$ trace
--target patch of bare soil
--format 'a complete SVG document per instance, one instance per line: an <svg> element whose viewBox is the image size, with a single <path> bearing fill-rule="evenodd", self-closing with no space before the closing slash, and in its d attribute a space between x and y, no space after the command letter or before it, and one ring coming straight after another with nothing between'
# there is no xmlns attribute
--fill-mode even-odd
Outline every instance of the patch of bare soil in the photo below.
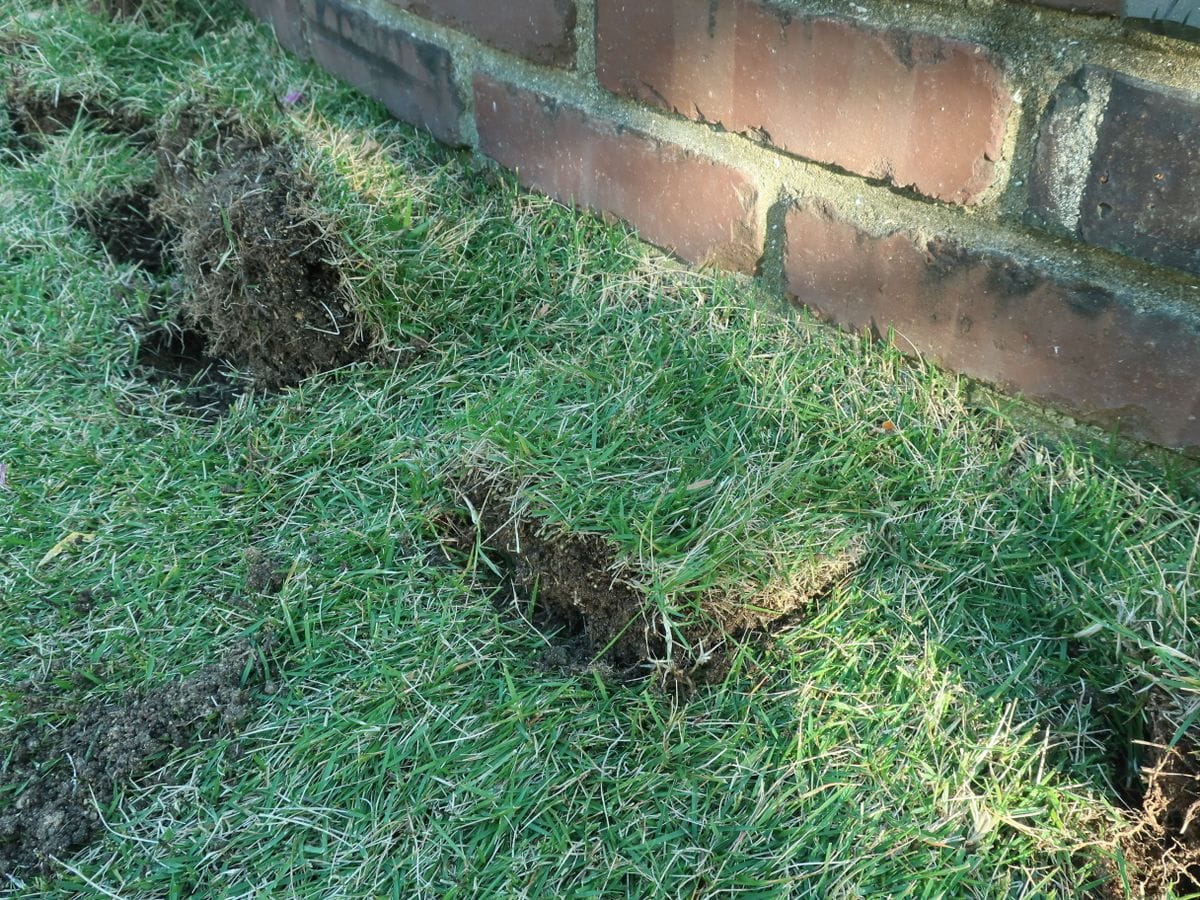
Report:
<svg viewBox="0 0 1200 900"><path fill-rule="evenodd" d="M178 231L156 210L157 188L153 183L136 187L130 191L105 197L95 204L77 211L75 220L89 232L115 262L137 264L147 271L156 274L162 273L169 265L169 250L178 238Z"/></svg>
<svg viewBox="0 0 1200 900"><path fill-rule="evenodd" d="M249 547L244 552L246 567L246 587L250 592L258 594L275 594L281 589L287 579L288 569L278 557L254 547Z"/></svg>
<svg viewBox="0 0 1200 900"><path fill-rule="evenodd" d="M232 370L249 375L258 389L275 390L363 358L374 339L336 262L346 256L345 248L316 212L315 186L296 170L290 156L264 136L255 134L235 114L189 111L153 144L158 166L155 182L101 200L76 212L76 223L88 231L116 262L135 264L152 276L159 296L149 318L130 322L139 336L138 364L150 383L169 383L185 388L174 406L209 417L220 416L248 386L227 375Z"/></svg>
<svg viewBox="0 0 1200 900"><path fill-rule="evenodd" d="M261 649L244 642L225 654L219 661L178 682L126 697L122 702L85 706L73 720L59 728L24 726L5 736L0 744L8 749L0 764L0 877L21 870L48 870L54 859L66 856L89 843L102 829L97 809L110 803L123 784L154 769L170 751L238 730L253 710L255 687L265 682L269 675L260 660L270 651L269 641Z"/></svg>
<svg viewBox="0 0 1200 900"><path fill-rule="evenodd" d="M653 678L657 687L672 697L685 698L701 685L718 683L729 671L732 651L739 642L763 638L802 615L854 570L859 555L852 551L816 563L805 577L740 601L711 593L702 601L706 622L670 631L644 591L642 574L619 560L614 546L600 535L565 533L521 512L514 491L484 477L473 477L456 486L470 513L447 518L447 544L468 553L477 544L490 560L502 563L518 601L520 614L551 641L542 662L562 671L595 671L619 683Z"/></svg>
<svg viewBox="0 0 1200 900"><path fill-rule="evenodd" d="M1172 744L1184 718L1178 705L1157 694L1150 703L1147 755L1142 771L1142 797L1131 828L1120 839L1132 878L1147 897L1164 897L1171 891L1176 896L1200 895L1200 729L1188 728L1176 743Z"/></svg>
<svg viewBox="0 0 1200 900"><path fill-rule="evenodd" d="M148 140L148 123L138 115L121 110L99 98L70 93L48 93L30 88L15 78L5 90L4 105L14 139L10 149L22 157L39 152L45 147L44 138L71 130L82 119L86 118L106 132L129 135L132 141L141 142Z"/></svg>
<svg viewBox="0 0 1200 900"><path fill-rule="evenodd" d="M373 340L366 322L356 306L337 262L347 254L314 208L315 186L294 168L291 160L279 148L263 148L246 154L191 184L186 176L177 179L159 207L180 231L177 254L178 271L186 288L183 317L208 338L208 352L251 374L255 381L269 390L290 386L311 375L343 366L363 358Z"/></svg>
<svg viewBox="0 0 1200 900"><path fill-rule="evenodd" d="M180 390L171 403L177 410L204 419L216 419L223 415L247 389L243 382L227 373L225 363L208 352L208 337L196 329L170 320L151 325L134 323L139 339L136 362L148 383L172 385Z"/></svg>

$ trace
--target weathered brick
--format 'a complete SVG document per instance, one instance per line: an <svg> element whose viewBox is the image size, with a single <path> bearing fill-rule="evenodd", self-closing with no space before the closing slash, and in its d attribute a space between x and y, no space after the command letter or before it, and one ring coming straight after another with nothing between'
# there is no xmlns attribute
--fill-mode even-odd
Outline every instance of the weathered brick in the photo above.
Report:
<svg viewBox="0 0 1200 900"><path fill-rule="evenodd" d="M1101 125L1080 214L1080 233L1086 241L1151 261L1200 274L1200 95L1183 93L1117 76L1113 81L1105 118Z"/></svg>
<svg viewBox="0 0 1200 900"><path fill-rule="evenodd" d="M1122 434L1176 448L1200 449L1200 316L1167 306L1146 308L1097 284L1067 282L1001 255L963 247L944 239L923 240L902 231L874 237L810 204L787 214L785 271L791 295L845 327L885 334L894 329L897 346L918 351L941 365L1056 407L1087 421L1118 429Z"/></svg>
<svg viewBox="0 0 1200 900"><path fill-rule="evenodd" d="M481 151L517 173L522 182L560 200L613 214L632 223L647 240L693 262L711 260L728 267L751 270L761 252L762 240L757 211L758 193L753 181L740 171L639 132L619 127L536 93L477 74L474 83L476 114Z"/></svg>
<svg viewBox="0 0 1200 900"><path fill-rule="evenodd" d="M346 0L300 0L300 6L306 20L310 52L314 60L331 72L382 102L393 115L407 122L427 128L436 138L449 143L462 143L458 119L464 107L452 84L452 59L445 49L376 19Z"/></svg>
<svg viewBox="0 0 1200 900"><path fill-rule="evenodd" d="M1032 224L1072 237L1078 237L1080 210L1087 172L1109 91L1107 71L1086 66L1060 84L1048 104L1041 123L1030 180L1028 218Z"/></svg>
<svg viewBox="0 0 1200 900"><path fill-rule="evenodd" d="M1042 123L1031 186L1032 219L1095 245L1200 275L1200 95L1181 92L1100 69L1087 68L1059 87Z"/></svg>
<svg viewBox="0 0 1200 900"><path fill-rule="evenodd" d="M304 33L303 21L298 0L242 0L244 6L256 17L272 25L277 40L282 47L307 58L307 44Z"/></svg>
<svg viewBox="0 0 1200 900"><path fill-rule="evenodd" d="M628 0L597 0L597 65L599 80L608 90L738 132L750 132L789 153L911 188L933 198L962 203L974 202L993 182L995 163L1001 156L1011 98L998 65L977 45L907 31L875 29L833 18L787 17L751 0L667 0L639 4Z"/></svg>
<svg viewBox="0 0 1200 900"><path fill-rule="evenodd" d="M576 47L575 39L576 7L574 0L510 0L504 3L481 3L476 0L390 0L400 7L435 22L469 34L491 46L526 58L538 63L563 67L573 67Z"/></svg>

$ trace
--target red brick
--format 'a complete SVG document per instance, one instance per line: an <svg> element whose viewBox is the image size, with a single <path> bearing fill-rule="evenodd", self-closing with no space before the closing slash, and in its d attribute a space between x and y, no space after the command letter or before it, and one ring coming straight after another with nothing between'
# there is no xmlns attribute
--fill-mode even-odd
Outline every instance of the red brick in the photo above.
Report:
<svg viewBox="0 0 1200 900"><path fill-rule="evenodd" d="M874 238L821 210L810 206L791 210L786 217L785 271L790 294L846 328L885 334L894 329L897 346L922 353L944 367L989 382L1129 436L1177 448L1200 449L1200 325L1200 315L1167 306L1146 308L1100 285L1064 281L1008 257L960 246L944 239L923 240L901 231Z"/></svg>
<svg viewBox="0 0 1200 900"><path fill-rule="evenodd" d="M462 143L459 120L463 105L453 87L451 57L445 49L378 20L346 0L299 0L306 21L310 52L314 60L329 71L382 102L393 115L409 123L427 128L436 138L449 143Z"/></svg>
<svg viewBox="0 0 1200 900"><path fill-rule="evenodd" d="M832 18L787 18L751 0L668 0L640 4L629 0L597 0L597 69L602 85L609 90L699 120L717 123L732 131L753 133L789 153L914 189L930 197L961 203L974 202L994 181L995 160L1000 159L1011 100L1001 71L981 46L910 32L874 29Z"/></svg>
<svg viewBox="0 0 1200 900"><path fill-rule="evenodd" d="M756 212L759 195L753 182L742 172L633 130L621 128L533 92L477 75L474 82L476 114L481 150L504 166L515 169L523 184L542 191L563 202L613 214L632 223L647 240L693 262L712 260L733 268L751 270L761 252L762 240Z"/></svg>
<svg viewBox="0 0 1200 900"><path fill-rule="evenodd" d="M282 47L307 58L307 45L298 0L241 0L250 12L258 18L272 25L278 42Z"/></svg>
<svg viewBox="0 0 1200 900"><path fill-rule="evenodd" d="M477 0L390 0L400 7L435 22L466 33L495 48L524 57L538 63L563 67L573 67L576 47L575 41L576 7L574 0L510 0L504 3L482 3Z"/></svg>

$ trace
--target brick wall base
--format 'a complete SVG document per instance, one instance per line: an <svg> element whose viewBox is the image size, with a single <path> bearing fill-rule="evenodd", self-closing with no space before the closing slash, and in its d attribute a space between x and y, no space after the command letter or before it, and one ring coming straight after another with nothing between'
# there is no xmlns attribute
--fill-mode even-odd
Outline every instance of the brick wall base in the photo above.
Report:
<svg viewBox="0 0 1200 900"><path fill-rule="evenodd" d="M846 328L869 330L950 368L1132 438L1198 454L1200 440L1200 29L1145 0L1010 0L886 2L882 0L513 0L505 5L448 0L244 0L253 13L272 24L280 42L382 101L394 115L454 144L475 146L537 191L630 221L646 239L688 260L749 272L783 272L786 294ZM768 222L782 230L782 239L767 241Z"/></svg>

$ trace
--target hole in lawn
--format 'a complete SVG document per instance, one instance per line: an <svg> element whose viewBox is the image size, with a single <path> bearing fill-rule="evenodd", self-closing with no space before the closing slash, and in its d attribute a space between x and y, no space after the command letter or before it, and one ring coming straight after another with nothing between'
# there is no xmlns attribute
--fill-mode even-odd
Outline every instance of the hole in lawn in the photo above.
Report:
<svg viewBox="0 0 1200 900"><path fill-rule="evenodd" d="M158 174L155 182L103 200L77 213L77 222L95 236L114 260L137 264L153 276L172 273L171 281L159 280L154 292L164 294L151 311L155 326L137 318L131 322L139 336L138 365L149 372L149 382L169 382L187 387L177 406L209 416L222 414L243 390L225 371L245 372L259 388L271 391L294 385L307 377L355 362L365 356L374 338L337 263L349 254L316 212L315 185L295 169L291 158L265 138L252 136L234 115L189 110L157 143Z"/></svg>
<svg viewBox="0 0 1200 900"><path fill-rule="evenodd" d="M250 152L205 178L171 191L162 206L164 213L180 230L175 257L184 289L183 317L208 338L207 353L250 373L256 382L269 390L290 386L311 375L344 366L364 357L374 337L354 301L337 261L347 255L335 235L318 216L314 203L315 185L295 170L281 149L269 148Z"/></svg>
<svg viewBox="0 0 1200 900"><path fill-rule="evenodd" d="M77 211L76 219L105 249L113 260L119 263L137 264L147 271L158 275L169 265L168 247L178 238L177 230L153 208L158 190L151 184L138 187L129 192L108 197L93 206Z"/></svg>
<svg viewBox="0 0 1200 900"><path fill-rule="evenodd" d="M202 331L171 322L145 327L139 334L136 364L145 371L147 381L152 384L169 384L181 388L181 393L170 402L181 411L190 412L204 418L217 418L224 414L245 390L245 385L226 374L225 363L208 352L208 338Z"/></svg>
<svg viewBox="0 0 1200 900"><path fill-rule="evenodd" d="M650 677L667 695L686 699L698 686L719 683L729 671L735 646L741 641L762 639L804 615L855 568L860 554L856 549L815 562L803 579L756 593L749 601L739 602L713 592L701 600L704 622L667 631L662 618L642 588L643 574L619 560L615 546L600 534L565 533L521 512L515 492L483 476L472 476L455 485L468 511L446 518L447 544L469 554L476 549L501 568L504 581L511 586L517 613L549 641L542 662L559 671L594 671L616 682L634 682Z"/></svg>
<svg viewBox="0 0 1200 900"><path fill-rule="evenodd" d="M1160 693L1152 696L1148 711L1147 740L1141 750L1144 757L1140 782L1127 796L1133 817L1130 828L1122 835L1121 844L1133 878L1147 896L1163 896L1170 890L1180 896L1200 893L1200 728L1186 727L1175 743L1180 727L1196 712L1186 710Z"/></svg>
<svg viewBox="0 0 1200 900"><path fill-rule="evenodd" d="M91 7L94 12L106 16L113 21L136 20L146 27L157 30L179 25L191 25L194 35L200 36L233 20L233 15L219 5L193 0L93 0Z"/></svg>
<svg viewBox="0 0 1200 900"><path fill-rule="evenodd" d="M236 732L250 715L252 689L267 682L269 675L261 661L271 651L269 637L259 649L244 642L225 653L219 661L180 681L130 695L110 703L85 703L71 722L27 722L4 736L3 746L10 748L0 767L0 877L23 870L49 871L53 858L66 856L88 844L103 830L96 807L108 807L127 781L150 772L172 749L188 747L210 738Z"/></svg>
<svg viewBox="0 0 1200 900"><path fill-rule="evenodd" d="M72 93L46 93L34 90L16 80L6 89L4 103L12 134L12 139L9 148L20 160L45 149L44 138L69 131L83 118L89 118L105 132L128 135L133 139L143 143L148 131L147 123L140 116L117 109L102 100Z"/></svg>

